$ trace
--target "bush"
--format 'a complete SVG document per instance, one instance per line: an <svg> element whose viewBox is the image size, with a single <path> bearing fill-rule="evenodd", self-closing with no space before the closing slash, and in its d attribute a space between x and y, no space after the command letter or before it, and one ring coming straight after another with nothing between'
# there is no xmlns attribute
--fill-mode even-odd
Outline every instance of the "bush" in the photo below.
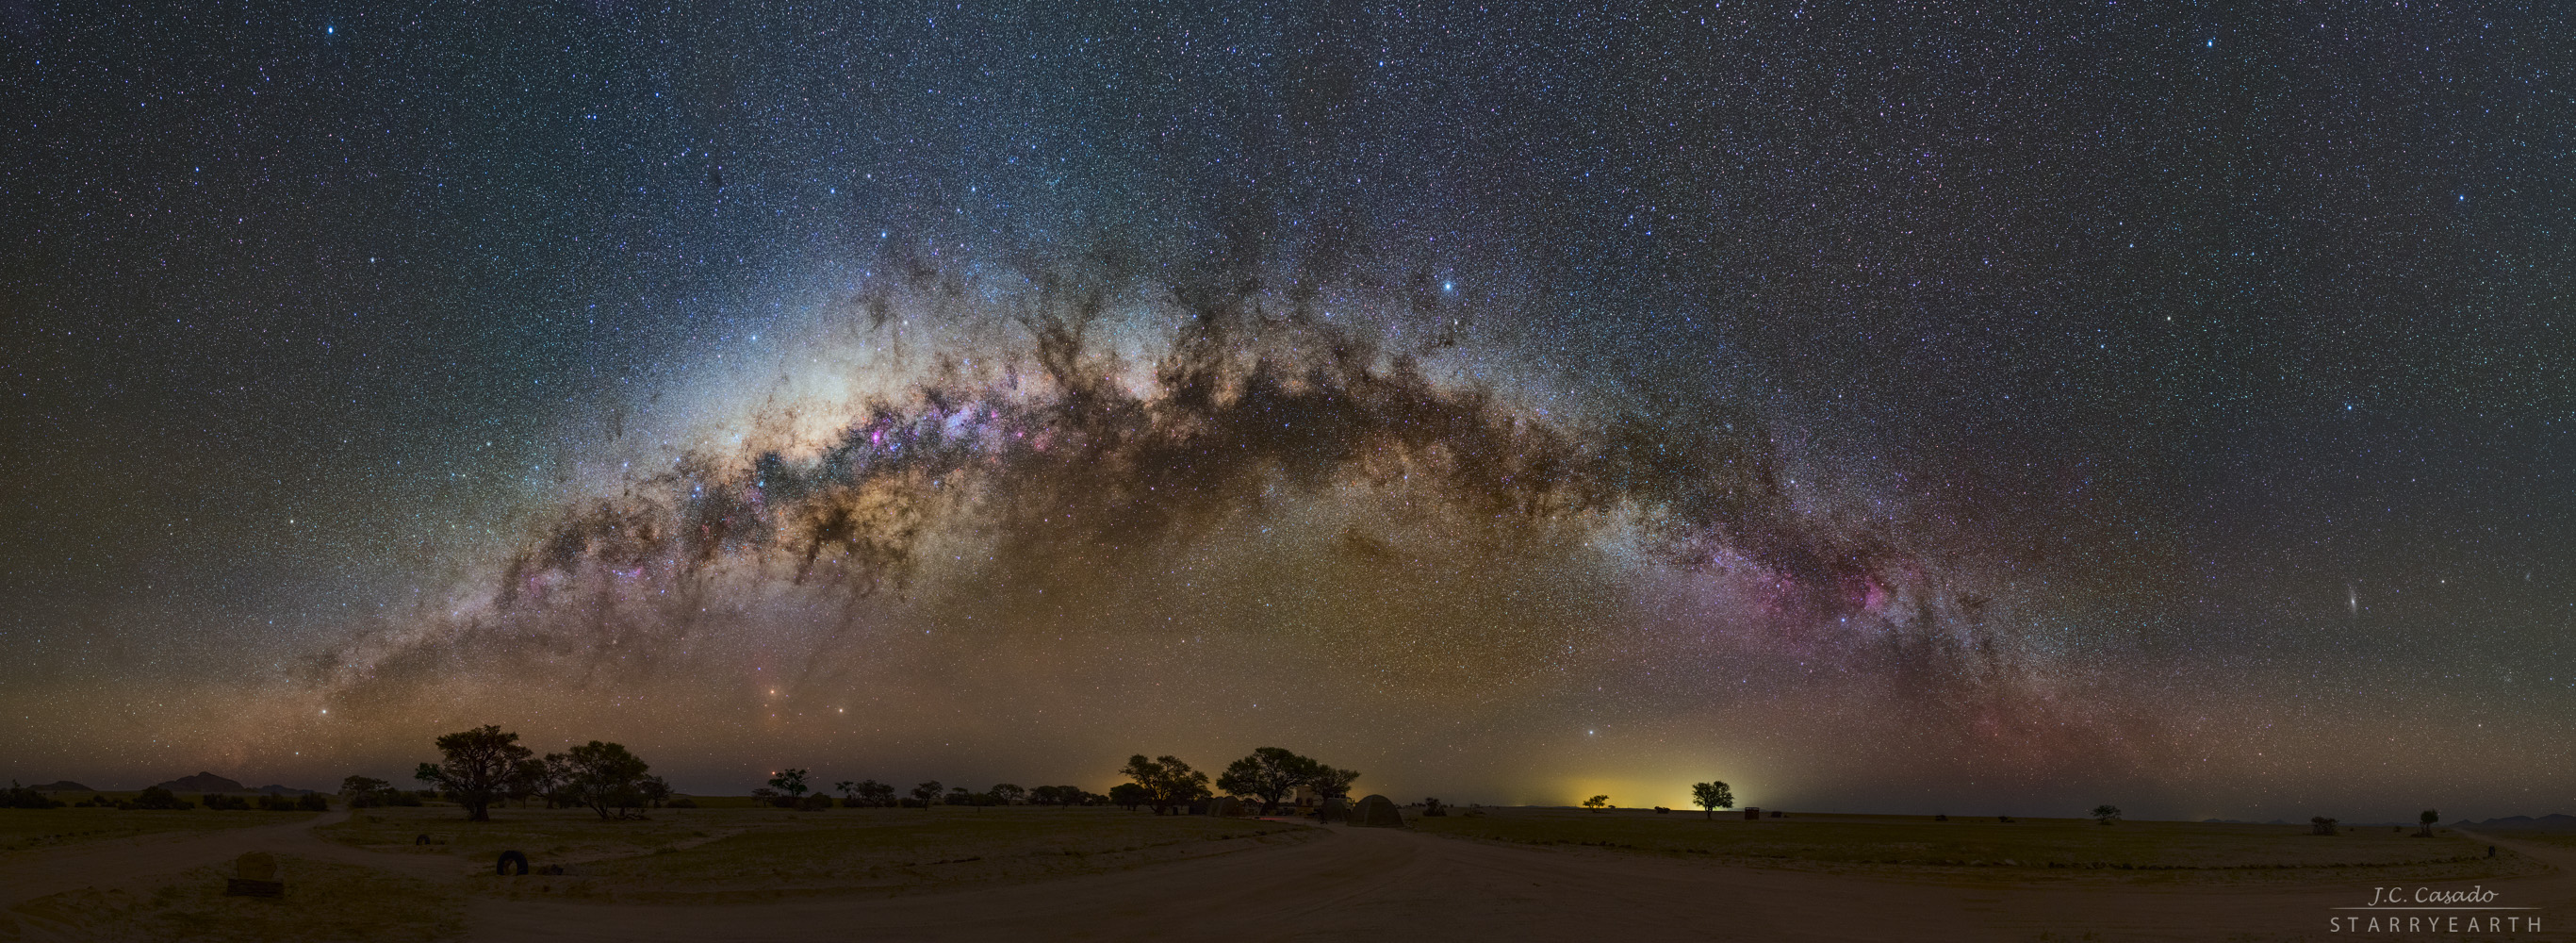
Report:
<svg viewBox="0 0 2576 943"><path fill-rule="evenodd" d="M252 808L250 802L242 797L218 794L202 794L199 803L211 810L239 810L246 811Z"/></svg>
<svg viewBox="0 0 2576 943"><path fill-rule="evenodd" d="M796 807L803 811L817 811L830 809L835 802L830 796L819 794L812 794L804 797L796 802Z"/></svg>
<svg viewBox="0 0 2576 943"><path fill-rule="evenodd" d="M271 811L286 812L297 811L297 801L280 795L263 795L258 798L257 807L263 811Z"/></svg>
<svg viewBox="0 0 2576 943"><path fill-rule="evenodd" d="M693 809L698 808L698 804L692 799L684 796L672 798L664 804L667 808L680 809Z"/></svg>
<svg viewBox="0 0 2576 943"><path fill-rule="evenodd" d="M12 786L4 792L0 792L0 808L41 809L61 807L66 804L52 799L42 793L22 786L13 781Z"/></svg>
<svg viewBox="0 0 2576 943"><path fill-rule="evenodd" d="M177 798L171 791L163 787L156 786L145 789L134 800L117 804L120 809L164 810L181 810L193 808L194 804Z"/></svg>
<svg viewBox="0 0 2576 943"><path fill-rule="evenodd" d="M297 810L304 811L321 812L329 810L329 801L323 794L313 793L302 796L296 802Z"/></svg>

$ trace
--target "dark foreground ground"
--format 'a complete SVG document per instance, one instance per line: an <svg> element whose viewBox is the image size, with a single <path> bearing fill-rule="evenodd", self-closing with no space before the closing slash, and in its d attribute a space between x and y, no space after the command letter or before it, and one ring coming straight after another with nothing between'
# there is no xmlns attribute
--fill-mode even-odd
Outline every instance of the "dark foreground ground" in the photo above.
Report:
<svg viewBox="0 0 2576 943"><path fill-rule="evenodd" d="M0 813L0 833L21 850L0 853L0 939L55 940L1230 940L2102 940L2563 939L2576 923L2576 848L2552 839L2455 833L2421 839L2379 828L2315 837L2305 827L2047 820L2011 823L1858 816L1707 820L1697 815L1517 809L1426 819L1403 831L1236 819L1161 817L1095 809L776 810L744 808L661 811L647 822L601 822L586 812L502 809L493 823L464 823L452 807L301 814L63 810ZM233 859L255 849L285 860L289 892L280 902L220 895ZM2374 903L2388 888L2447 890L2493 892L2481 910L2394 910ZM490 863L506 848L565 873L499 878ZM2510 931L2537 916L2544 933Z"/></svg>

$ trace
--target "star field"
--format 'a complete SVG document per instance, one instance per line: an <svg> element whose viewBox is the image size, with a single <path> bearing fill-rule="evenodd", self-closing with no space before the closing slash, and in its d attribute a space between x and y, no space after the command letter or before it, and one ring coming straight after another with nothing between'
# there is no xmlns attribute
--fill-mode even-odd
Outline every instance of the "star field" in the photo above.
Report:
<svg viewBox="0 0 2576 943"><path fill-rule="evenodd" d="M2108 799L2147 817L2534 815L2576 804L2566 733L2576 710L2576 377L2570 367L2571 99L2562 18L2503 5L2246 15L2096 2L1961 13L1856 5L1034 7L962 4L666 6L598 0L508 8L91 9L3 4L0 427L0 755L19 779L149 782L201 767L313 784L407 768L435 731L502 722L538 741L620 739L688 789L737 789L781 762L879 779L1104 781L1130 752L1217 758L1273 742L1369 773L1369 787L1492 802L1681 802L1688 782L1722 774L1754 805L1930 813L2078 809Z"/></svg>

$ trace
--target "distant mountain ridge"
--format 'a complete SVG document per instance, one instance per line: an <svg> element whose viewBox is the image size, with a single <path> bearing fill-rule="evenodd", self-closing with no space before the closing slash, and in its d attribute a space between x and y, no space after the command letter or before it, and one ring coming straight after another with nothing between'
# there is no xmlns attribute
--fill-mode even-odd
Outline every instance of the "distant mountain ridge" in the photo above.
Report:
<svg viewBox="0 0 2576 943"><path fill-rule="evenodd" d="M201 771L197 774L159 783L155 786L177 792L216 793L246 792L246 787L237 781L208 772Z"/></svg>
<svg viewBox="0 0 2576 943"><path fill-rule="evenodd" d="M2576 832L2576 815L2552 814L2537 818L2526 816L2519 816L2491 819L2480 822L2471 822L2465 819L2451 824L2450 828L2510 831Z"/></svg>

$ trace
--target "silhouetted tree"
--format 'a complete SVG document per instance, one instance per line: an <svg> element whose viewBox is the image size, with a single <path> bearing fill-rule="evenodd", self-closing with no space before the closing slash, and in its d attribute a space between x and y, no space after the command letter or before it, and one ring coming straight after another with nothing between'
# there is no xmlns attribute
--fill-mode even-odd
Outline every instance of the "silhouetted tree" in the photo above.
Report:
<svg viewBox="0 0 2576 943"><path fill-rule="evenodd" d="M1029 791L1028 801L1032 804L1047 804L1063 806L1081 805L1090 794L1076 786L1058 785L1034 787Z"/></svg>
<svg viewBox="0 0 2576 943"><path fill-rule="evenodd" d="M640 810L647 802L644 783L649 765L619 744L592 741L570 749L566 755L569 765L567 788L578 804L591 808L602 818L641 818Z"/></svg>
<svg viewBox="0 0 2576 943"><path fill-rule="evenodd" d="M395 804L402 798L402 794L387 781L359 775L345 777L339 791L351 808L364 808Z"/></svg>
<svg viewBox="0 0 2576 943"><path fill-rule="evenodd" d="M1319 801L1330 803L1336 801L1346 801L1353 785L1361 775L1359 771L1323 765L1319 765L1307 783L1315 792Z"/></svg>
<svg viewBox="0 0 2576 943"><path fill-rule="evenodd" d="M33 809L44 809L62 807L67 804L53 799L41 791L25 787L14 780L8 790L0 793L0 808Z"/></svg>
<svg viewBox="0 0 2576 943"><path fill-rule="evenodd" d="M1115 785L1109 790L1108 797L1110 803L1134 811L1154 800L1151 792L1141 785L1133 782Z"/></svg>
<svg viewBox="0 0 2576 943"><path fill-rule="evenodd" d="M470 821L489 821L488 809L494 799L506 793L507 785L519 762L533 755L529 749L516 743L518 734L502 731L496 724L440 736L434 744L444 757L439 763L421 763L415 770L415 779L437 786L466 810Z"/></svg>
<svg viewBox="0 0 2576 943"><path fill-rule="evenodd" d="M892 807L897 804L895 787L869 779L861 781L855 788L859 803L866 806Z"/></svg>
<svg viewBox="0 0 2576 943"><path fill-rule="evenodd" d="M1208 795L1209 778L1205 773L1194 770L1190 765L1171 755L1165 755L1153 760L1139 754L1133 756L1121 772L1147 791L1158 815L1170 814L1174 806L1187 804Z"/></svg>
<svg viewBox="0 0 2576 943"><path fill-rule="evenodd" d="M2337 819L2323 816L2315 816L2311 818L2312 834L2321 835L2332 835L2336 834Z"/></svg>
<svg viewBox="0 0 2576 943"><path fill-rule="evenodd" d="M2418 833L2418 837L2431 837L2433 833L2433 827L2439 820L2440 816L2437 810L2431 809L2425 809L2419 815L2419 822L2421 826Z"/></svg>
<svg viewBox="0 0 2576 943"><path fill-rule="evenodd" d="M934 780L919 784L910 791L911 796L926 808L936 804L942 794L945 787L939 782Z"/></svg>
<svg viewBox="0 0 2576 943"><path fill-rule="evenodd" d="M1596 795L1589 798L1582 803L1583 807L1597 812L1605 809L1609 797L1605 795Z"/></svg>
<svg viewBox="0 0 2576 943"><path fill-rule="evenodd" d="M556 767L542 758L527 758L515 763L506 791L508 797L525 807L529 798L545 798L559 787ZM547 798L550 807L556 803Z"/></svg>
<svg viewBox="0 0 2576 943"><path fill-rule="evenodd" d="M1735 802L1730 786L1721 780L1693 784L1692 791L1695 803L1704 809L1704 818L1713 820L1713 811L1718 808L1732 808Z"/></svg>
<svg viewBox="0 0 2576 943"><path fill-rule="evenodd" d="M1015 784L1007 783L1001 783L993 786L989 792L1000 804L1007 805L1020 801L1027 796L1027 790Z"/></svg>
<svg viewBox="0 0 2576 943"><path fill-rule="evenodd" d="M2107 826L2121 817L2122 812L2118 807L2107 804L2095 806L2090 812L2090 816L2096 819L2098 824Z"/></svg>
<svg viewBox="0 0 2576 943"><path fill-rule="evenodd" d="M1314 760L1277 747L1260 747L1250 755L1232 762L1216 781L1216 786L1232 795L1260 798L1264 815L1275 813L1281 802L1299 787L1310 783L1322 765Z"/></svg>
<svg viewBox="0 0 2576 943"><path fill-rule="evenodd" d="M791 800L791 804L803 797L811 789L806 782L807 769L791 768L779 773L768 780L768 785L778 790Z"/></svg>

